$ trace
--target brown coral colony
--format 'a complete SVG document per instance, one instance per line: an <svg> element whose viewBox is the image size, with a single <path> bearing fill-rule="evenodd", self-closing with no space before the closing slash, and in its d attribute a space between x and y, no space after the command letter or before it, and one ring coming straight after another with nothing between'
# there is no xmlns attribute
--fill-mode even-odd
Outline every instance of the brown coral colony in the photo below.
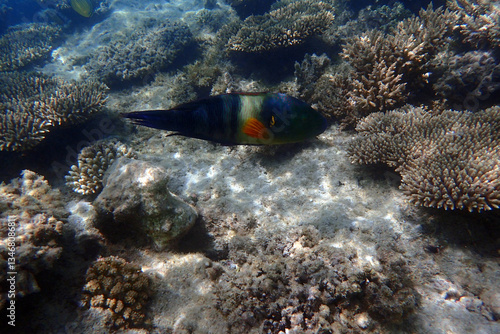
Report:
<svg viewBox="0 0 500 334"><path fill-rule="evenodd" d="M146 319L145 310L149 297L150 282L148 277L137 267L118 257L110 256L111 257L101 258L94 262L92 266L88 269L86 277L86 284L83 289L82 300L83 305L87 307L109 309L112 314L113 327L119 328L142 327Z"/></svg>

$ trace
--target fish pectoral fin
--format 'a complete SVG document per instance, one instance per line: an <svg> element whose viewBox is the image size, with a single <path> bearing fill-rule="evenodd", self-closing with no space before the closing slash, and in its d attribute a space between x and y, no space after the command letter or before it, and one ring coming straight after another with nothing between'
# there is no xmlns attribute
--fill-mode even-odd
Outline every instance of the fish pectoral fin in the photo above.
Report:
<svg viewBox="0 0 500 334"><path fill-rule="evenodd" d="M254 138L262 138L267 131L268 130L264 125L264 124L255 118L249 118L245 123L243 127L242 131L247 135Z"/></svg>

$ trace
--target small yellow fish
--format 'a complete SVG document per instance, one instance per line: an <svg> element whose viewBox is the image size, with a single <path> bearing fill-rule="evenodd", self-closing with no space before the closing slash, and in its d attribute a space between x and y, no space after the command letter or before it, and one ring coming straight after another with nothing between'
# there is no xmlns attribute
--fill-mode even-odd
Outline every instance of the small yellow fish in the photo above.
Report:
<svg viewBox="0 0 500 334"><path fill-rule="evenodd" d="M78 13L83 16L88 18L92 16L94 11L94 6L92 2L92 0L70 0L70 4L73 9Z"/></svg>

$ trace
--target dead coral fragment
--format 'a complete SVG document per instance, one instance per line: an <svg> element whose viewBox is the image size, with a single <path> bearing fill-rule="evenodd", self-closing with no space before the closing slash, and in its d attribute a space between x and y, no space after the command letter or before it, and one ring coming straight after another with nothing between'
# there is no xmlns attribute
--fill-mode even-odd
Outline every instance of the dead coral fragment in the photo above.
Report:
<svg viewBox="0 0 500 334"><path fill-rule="evenodd" d="M101 258L94 262L87 271L86 280L86 284L83 289L82 296L82 303L86 307L109 309L112 313L113 322L112 326L116 328L128 328L141 327L145 326L146 314L146 306L149 299L150 281L148 277L142 272L140 268L118 257L110 256L111 257Z"/></svg>
<svg viewBox="0 0 500 334"><path fill-rule="evenodd" d="M448 209L467 209L472 212L500 208L500 139L498 135L500 128L500 107L495 107L476 113L447 110L436 116L422 108L408 107L387 113L375 113L361 120L356 128L361 135L350 144L349 153L353 162L366 164L383 163L396 168L402 177L401 188L408 197L410 202L416 205Z"/></svg>
<svg viewBox="0 0 500 334"><path fill-rule="evenodd" d="M476 0L472 1L466 0L448 0L447 4L449 8L456 10L459 21L455 28L464 36L464 40L468 43L478 47L488 44L496 48L500 47L500 8L497 1L487 0Z"/></svg>
<svg viewBox="0 0 500 334"><path fill-rule="evenodd" d="M0 54L0 71L12 71L23 67L31 63L48 55L52 48L52 43L59 35L61 28L56 26L50 25L43 23L32 23L30 24L17 26L12 28L4 35L0 39L0 48L2 51Z"/></svg>
<svg viewBox="0 0 500 334"><path fill-rule="evenodd" d="M29 149L35 146L44 139L47 134L53 127L81 123L102 109L106 100L106 86L93 81L79 82L69 82L35 73L27 74L14 72L14 73L0 73L0 150L11 151L20 151Z"/></svg>
<svg viewBox="0 0 500 334"><path fill-rule="evenodd" d="M257 16L250 16L243 22L242 26L235 36L231 37L227 45L227 49L231 51L247 52L247 53L268 51L274 49L285 48L294 45L303 43L308 37L319 34L328 28L334 20L334 10L333 1L299 0L301 1L288 2L282 1L274 6L275 9L263 15Z"/></svg>
<svg viewBox="0 0 500 334"><path fill-rule="evenodd" d="M83 148L78 157L78 165L73 165L66 178L66 184L76 192L85 195L97 193L102 189L102 180L105 172L113 163L117 158L124 156L130 158L136 157L135 153L128 147L120 142L110 141L99 141L90 146Z"/></svg>

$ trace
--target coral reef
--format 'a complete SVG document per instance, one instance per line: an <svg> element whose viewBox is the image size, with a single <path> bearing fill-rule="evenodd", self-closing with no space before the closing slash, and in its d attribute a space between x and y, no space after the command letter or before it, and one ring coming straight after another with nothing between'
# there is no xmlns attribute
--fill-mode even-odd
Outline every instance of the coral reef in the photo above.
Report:
<svg viewBox="0 0 500 334"><path fill-rule="evenodd" d="M288 47L302 43L308 38L314 35L318 35L331 25L334 19L334 1L301 0L296 2L281 1L273 5L273 10L261 16L251 16L245 19L236 35L232 36L229 40L227 46L228 50L233 51L251 53L256 53Z"/></svg>
<svg viewBox="0 0 500 334"><path fill-rule="evenodd" d="M79 82L69 82L35 73L29 74L12 72L14 73L0 73L0 151L20 151L30 149L42 141L50 130L54 127L80 123L86 120L102 109L106 100L106 86L93 81Z"/></svg>
<svg viewBox="0 0 500 334"><path fill-rule="evenodd" d="M5 270L0 273L0 309L7 299L7 272L17 272L15 279L16 285L16 297L21 297L40 290L36 278L37 274L44 270L50 269L61 254L62 250L61 240L63 224L61 220L65 218L68 214L64 207L63 199L58 190L52 190L47 181L41 176L29 170L24 170L21 178L14 179L8 184L1 183L0 188L0 262ZM12 257L12 253L16 263L8 262L12 270L6 270L8 258Z"/></svg>
<svg viewBox="0 0 500 334"><path fill-rule="evenodd" d="M152 19L139 29L123 34L117 35L109 45L100 45L85 67L90 73L91 77L99 78L112 88L124 83L142 79L168 67L192 41L192 36L187 26L178 22L158 22Z"/></svg>
<svg viewBox="0 0 500 334"><path fill-rule="evenodd" d="M456 54L452 52L443 51L436 56L432 61L432 74L429 80L433 80L433 89L438 95L446 100L447 104L456 109L468 109L473 111L479 109L482 103L488 103L490 99L500 88L498 82L500 82L500 66L491 51L470 51L463 54Z"/></svg>
<svg viewBox="0 0 500 334"><path fill-rule="evenodd" d="M140 268L118 257L110 256L105 258L100 258L93 263L88 270L86 276L86 284L83 289L82 296L82 302L85 307L100 308L108 309L112 314L112 325L115 329L122 328L139 328L147 326L146 309L150 294L150 281L147 275L142 272Z"/></svg>
<svg viewBox="0 0 500 334"><path fill-rule="evenodd" d="M350 144L349 153L353 162L366 164L383 163L395 168L402 175L401 188L412 204L447 209L467 209L471 211L493 210L500 206L500 144L498 134L500 130L500 107L495 107L475 113L448 110L434 114L422 108L409 107L385 113L374 113L361 120L355 129L361 134Z"/></svg>
<svg viewBox="0 0 500 334"><path fill-rule="evenodd" d="M227 3L236 10L236 11L240 17L245 18L251 15L260 15L268 11L275 0L270 1L268 0L228 0Z"/></svg>
<svg viewBox="0 0 500 334"><path fill-rule="evenodd" d="M66 177L66 184L76 192L83 195L89 195L101 192L103 178L105 173L115 160L121 157L135 158L136 156L132 150L124 144L113 140L109 141L104 140L96 142L90 146L83 148L78 155L78 164L72 166Z"/></svg>
<svg viewBox="0 0 500 334"><path fill-rule="evenodd" d="M500 48L500 10L497 1L489 0L447 0L447 6L457 12L459 23L454 27L464 36L464 41L476 47L488 45L495 48Z"/></svg>
<svg viewBox="0 0 500 334"><path fill-rule="evenodd" d="M346 8L337 11L338 15L333 25L323 34L322 38L326 40L330 44L341 44L343 40L362 34L367 31L375 29L379 30L385 33L389 33L398 23L411 16L411 12L399 1L389 5L375 6L370 5L362 9L358 12L357 17L353 18L353 13Z"/></svg>
<svg viewBox="0 0 500 334"><path fill-rule="evenodd" d="M325 112L341 120L343 127L354 125L361 118L373 112L389 110L401 105L409 99L416 99L415 92L424 93L429 77L429 71L432 66L431 61L435 55L446 48L447 38L451 35L455 18L454 12L440 8L434 10L430 5L426 10L422 9L417 17L412 17L401 22L388 33L384 33L379 30L370 30L360 35L356 35L347 39L343 46L343 50L340 55L348 63L348 67L342 64L333 67L334 71L327 70L318 78L310 83L304 82L301 86L314 86L309 102L317 105Z"/></svg>
<svg viewBox="0 0 500 334"><path fill-rule="evenodd" d="M296 82L300 97L305 100L310 100L315 91L317 80L322 76L326 69L330 64L331 60L326 54L322 54L321 56L306 54L303 60L300 64L297 61L295 64L295 70L294 74Z"/></svg>
<svg viewBox="0 0 500 334"><path fill-rule="evenodd" d="M53 47L53 43L58 37L61 31L60 27L54 25L50 25L42 23L31 23L9 28L7 33L0 37L0 48L2 51L0 54L0 72L7 71L12 71L26 66L42 58L47 56Z"/></svg>
<svg viewBox="0 0 500 334"><path fill-rule="evenodd" d="M400 259L381 258L379 267L364 266L356 262L355 250L339 249L320 242L320 232L312 227L294 229L288 236L273 238L263 244L255 243L244 237L234 237L229 246L229 258L226 266L214 267L219 310L229 319L230 333L246 333L255 328L259 328L260 332L271 333L285 332L292 333L342 332L346 330L372 329L378 322L385 323L398 322L412 311L416 307L417 295L405 273L404 262Z"/></svg>
<svg viewBox="0 0 500 334"><path fill-rule="evenodd" d="M105 180L103 190L93 202L98 215L96 226L101 232L111 238L119 239L124 230L128 236L134 235L134 240L139 243L141 239L152 240L157 247L161 249L171 246L193 226L197 218L196 210L168 191L166 184L168 180L168 172L162 168L146 162L134 160L122 157L111 167ZM130 231L135 231L132 235Z"/></svg>
<svg viewBox="0 0 500 334"><path fill-rule="evenodd" d="M440 8L434 10L431 5L425 10L421 10L418 17L413 17L399 23L390 34L384 34L376 30L369 31L362 35L353 37L344 44L341 55L354 69L349 85L350 86L347 103L358 116L363 116L375 111L389 110L394 107L403 103L407 100L409 93L421 87L427 82L429 61L438 52L444 48L447 36L451 34L454 21L454 13Z"/></svg>

